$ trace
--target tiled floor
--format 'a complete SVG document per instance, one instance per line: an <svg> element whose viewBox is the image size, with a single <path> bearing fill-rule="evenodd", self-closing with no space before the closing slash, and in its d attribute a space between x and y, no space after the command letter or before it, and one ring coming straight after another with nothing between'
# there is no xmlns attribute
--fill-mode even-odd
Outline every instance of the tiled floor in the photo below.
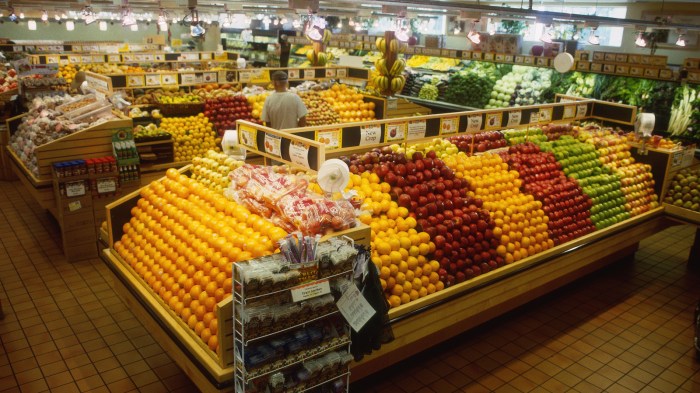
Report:
<svg viewBox="0 0 700 393"><path fill-rule="evenodd" d="M700 296L700 275L687 273L685 263L694 228L679 225L644 241L635 263L620 263L538 301L353 385L351 392L475 392L486 391L599 392L700 392L700 366L691 348L691 318L693 306ZM0 322L0 392L91 391L192 392L196 390L184 374L167 356L109 287L110 273L99 259L68 264L62 256L55 222L32 201L25 200L21 184L0 181L0 299L6 315Z"/></svg>

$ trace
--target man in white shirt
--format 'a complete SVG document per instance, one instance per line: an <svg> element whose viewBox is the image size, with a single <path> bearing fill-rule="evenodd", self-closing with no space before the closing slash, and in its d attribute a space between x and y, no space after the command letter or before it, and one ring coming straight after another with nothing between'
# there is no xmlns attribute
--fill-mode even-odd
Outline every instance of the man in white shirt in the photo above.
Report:
<svg viewBox="0 0 700 393"><path fill-rule="evenodd" d="M274 85L275 92L268 96L264 103L261 119L270 127L279 130L306 126L306 116L308 111L300 97L296 94L288 91L288 78L286 73L282 71L276 71L270 76Z"/></svg>

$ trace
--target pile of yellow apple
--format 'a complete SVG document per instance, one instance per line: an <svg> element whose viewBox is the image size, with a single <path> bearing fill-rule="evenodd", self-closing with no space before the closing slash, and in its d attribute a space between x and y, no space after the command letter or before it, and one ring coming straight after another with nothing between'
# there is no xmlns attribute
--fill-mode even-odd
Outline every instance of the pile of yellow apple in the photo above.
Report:
<svg viewBox="0 0 700 393"><path fill-rule="evenodd" d="M220 151L220 146L221 140L217 135L208 119L201 113L196 116L184 117L175 117L171 118L165 117L161 120L160 128L172 135L174 142L174 162L190 161L193 157L202 156L209 150L213 150Z"/></svg>
<svg viewBox="0 0 700 393"><path fill-rule="evenodd" d="M63 77L66 81L67 84L71 84L75 77L75 76L80 69L80 67L72 64L68 64L64 65L61 65L57 74L55 76L59 78Z"/></svg>
<svg viewBox="0 0 700 393"><path fill-rule="evenodd" d="M391 307L395 307L444 289L444 285L440 280L437 272L440 267L438 262L427 258L436 248L428 233L416 231L417 220L410 216L407 208L398 206L397 202L393 201L389 193L391 186L387 183L381 182L376 173L364 172L360 175L352 174L348 189L356 192L356 198L361 201L364 213L360 215L359 220L371 227L371 259L380 272L380 282Z"/></svg>
<svg viewBox="0 0 700 393"><path fill-rule="evenodd" d="M153 182L139 192L141 197L131 212L132 218L124 226L124 235L113 245L116 252L153 291L173 313L179 317L213 351L219 353L217 309L219 302L232 293L232 263L271 254L276 251L276 242L287 234L284 230L203 185L203 184L169 168L164 179Z"/></svg>
<svg viewBox="0 0 700 393"><path fill-rule="evenodd" d="M223 153L209 150L204 157L193 157L192 162L191 175L192 179L198 181L207 187L221 194L230 185L229 173L235 169L241 167L245 162L236 160Z"/></svg>
<svg viewBox="0 0 700 393"><path fill-rule="evenodd" d="M542 202L535 200L533 196L520 191L521 182L518 171L508 169L508 164L502 160L499 155L488 153L481 155L468 157L465 152L460 152L455 155L450 155L443 158L446 164L455 171L455 176L468 180L470 189L469 196L483 200L483 206L490 214L494 222L493 235L502 242L495 250L507 263L511 263L548 249L554 246L554 242L549 238L547 230L548 218L542 209Z"/></svg>
<svg viewBox="0 0 700 393"><path fill-rule="evenodd" d="M259 119L261 118L264 103L266 99L271 93L269 92L253 95L249 95L247 98L248 103L253 107L251 114L254 118Z"/></svg>

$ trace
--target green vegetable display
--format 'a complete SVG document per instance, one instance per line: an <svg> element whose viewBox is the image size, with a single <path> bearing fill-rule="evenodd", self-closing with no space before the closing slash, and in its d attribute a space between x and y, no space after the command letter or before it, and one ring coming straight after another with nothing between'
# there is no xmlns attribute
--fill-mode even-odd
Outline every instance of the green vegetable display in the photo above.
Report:
<svg viewBox="0 0 700 393"><path fill-rule="evenodd" d="M490 93L493 88L495 81L486 77L481 77L475 73L464 73L460 72L452 75L448 82L449 89L445 93L445 100L451 103L464 106L478 108L483 108L488 102Z"/></svg>
<svg viewBox="0 0 700 393"><path fill-rule="evenodd" d="M421 88L418 95L419 98L429 100L436 100L438 97L439 91L437 87L431 83L425 83Z"/></svg>

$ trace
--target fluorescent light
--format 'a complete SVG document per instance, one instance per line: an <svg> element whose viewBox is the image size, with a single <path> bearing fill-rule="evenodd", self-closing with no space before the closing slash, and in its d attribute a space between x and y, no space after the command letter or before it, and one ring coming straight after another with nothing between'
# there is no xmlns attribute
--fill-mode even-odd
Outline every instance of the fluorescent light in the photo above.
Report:
<svg viewBox="0 0 700 393"><path fill-rule="evenodd" d="M37 30L37 25L36 21L32 20L29 20L28 23L28 29L33 31L36 30Z"/></svg>
<svg viewBox="0 0 700 393"><path fill-rule="evenodd" d="M675 44L678 46L683 47L687 46L686 45L686 42L684 36L684 34L680 34Z"/></svg>
<svg viewBox="0 0 700 393"><path fill-rule="evenodd" d="M61 16L58 14L55 15L55 20L58 21L62 20L61 19Z"/></svg>
<svg viewBox="0 0 700 393"><path fill-rule="evenodd" d="M640 47L646 47L647 43L646 39L644 37L642 32L639 32L637 37L635 41L635 44Z"/></svg>
<svg viewBox="0 0 700 393"><path fill-rule="evenodd" d="M66 29L69 31L73 31L75 29L75 25L73 21L70 20L66 22Z"/></svg>
<svg viewBox="0 0 700 393"><path fill-rule="evenodd" d="M477 32L473 30L472 30L467 34L467 38L473 43L476 44L480 44L480 34Z"/></svg>
<svg viewBox="0 0 700 393"><path fill-rule="evenodd" d="M99 24L99 29L102 31L106 31L108 26L106 21L100 21Z"/></svg>

